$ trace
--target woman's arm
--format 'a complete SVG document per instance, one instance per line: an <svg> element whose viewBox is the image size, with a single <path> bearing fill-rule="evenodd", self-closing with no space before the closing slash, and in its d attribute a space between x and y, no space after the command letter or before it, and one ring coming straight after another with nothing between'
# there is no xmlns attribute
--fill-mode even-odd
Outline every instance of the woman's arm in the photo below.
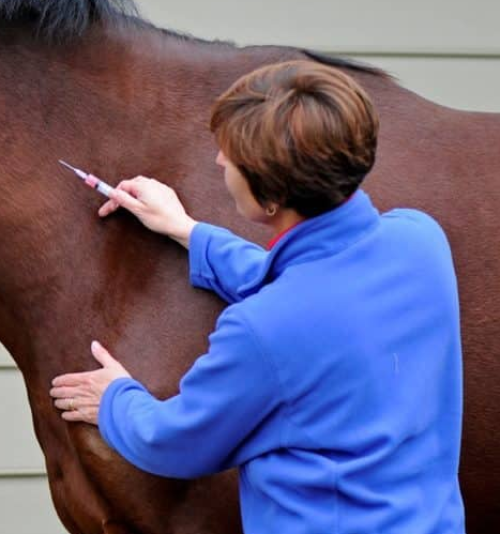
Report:
<svg viewBox="0 0 500 534"><path fill-rule="evenodd" d="M222 298L230 303L238 302L244 297L240 292L240 287L257 277L267 259L268 253L263 248L236 235L224 228L204 223L198 223L192 230L189 249L190 275L190 281L194 286L215 291Z"/></svg>

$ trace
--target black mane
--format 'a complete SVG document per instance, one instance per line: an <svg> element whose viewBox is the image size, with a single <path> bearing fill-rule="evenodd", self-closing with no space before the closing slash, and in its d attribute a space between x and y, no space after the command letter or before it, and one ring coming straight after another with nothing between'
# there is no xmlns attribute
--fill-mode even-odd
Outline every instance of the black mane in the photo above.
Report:
<svg viewBox="0 0 500 534"><path fill-rule="evenodd" d="M125 15L138 16L137 7L132 0L0 0L0 22L13 22L29 24L33 26L35 34L48 41L58 41L75 38L83 34L90 24L97 21L112 21Z"/></svg>
<svg viewBox="0 0 500 534"><path fill-rule="evenodd" d="M338 68L346 68L358 72L384 77L391 78L391 75L382 69L359 61L333 56L328 54L306 49L300 50L309 58L322 63Z"/></svg>

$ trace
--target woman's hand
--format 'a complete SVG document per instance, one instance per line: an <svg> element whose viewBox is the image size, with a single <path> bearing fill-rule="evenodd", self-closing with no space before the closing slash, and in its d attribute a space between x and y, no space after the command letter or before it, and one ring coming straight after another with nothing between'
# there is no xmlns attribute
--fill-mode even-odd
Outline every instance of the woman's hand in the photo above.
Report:
<svg viewBox="0 0 500 534"><path fill-rule="evenodd" d="M142 176L120 182L116 188L110 194L110 200L101 206L98 212L101 217L107 216L121 206L133 213L147 227L153 231L167 235L187 248L189 244L189 239L192 229L197 222L188 215L174 190L166 185L156 180Z"/></svg>
<svg viewBox="0 0 500 534"><path fill-rule="evenodd" d="M102 396L107 387L113 380L123 377L130 377L130 375L120 363L112 357L106 349L96 341L92 341L91 350L96 360L101 364L103 368L94 371L60 375L53 380L50 394L55 400L54 404L58 409L63 410L62 418L68 421L79 422L86 422L97 426L99 408Z"/></svg>

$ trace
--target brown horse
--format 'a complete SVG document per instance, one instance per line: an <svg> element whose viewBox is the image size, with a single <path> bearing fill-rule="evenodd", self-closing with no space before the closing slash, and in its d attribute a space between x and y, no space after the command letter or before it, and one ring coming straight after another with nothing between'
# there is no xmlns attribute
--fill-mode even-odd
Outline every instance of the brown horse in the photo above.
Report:
<svg viewBox="0 0 500 534"><path fill-rule="evenodd" d="M59 157L105 178L112 186L123 178L145 173L173 186L193 217L225 226L260 243L269 237L237 216L215 162L217 150L207 125L211 103L235 78L263 64L304 57L344 69L367 89L379 109L382 124L378 162L365 187L381 210L403 205L423 209L441 221L450 239L458 273L462 313L465 374L465 408L461 476L469 534L492 534L500 531L500 434L496 432L500 399L500 302L495 291L500 279L500 239L495 222L500 209L500 115L461 112L433 104L404 89L382 72L340 60L330 60L299 49L276 47L236 47L228 43L210 43L154 28L136 18L118 14L107 1L71 2L0 1L0 338L23 372L37 437L44 452L53 500L63 523L72 534L234 534L241 531L236 482L233 472L191 481L164 479L140 472L107 448L93 427L63 423L48 394L52 378L60 373L95 368L89 349L91 339L100 339L134 376L162 398L175 394L180 377L207 346L207 336L224 304L213 295L188 286L186 253L177 244L146 230L125 211L101 221L96 213L103 200L58 166Z"/></svg>

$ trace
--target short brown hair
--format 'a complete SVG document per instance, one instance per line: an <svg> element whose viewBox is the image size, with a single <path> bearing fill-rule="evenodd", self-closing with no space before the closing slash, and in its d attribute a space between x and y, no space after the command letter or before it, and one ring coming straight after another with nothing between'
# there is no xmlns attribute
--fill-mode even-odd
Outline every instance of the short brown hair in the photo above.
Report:
<svg viewBox="0 0 500 534"><path fill-rule="evenodd" d="M336 68L311 61L297 60L264 66L236 80L213 104L210 127L220 148L247 180L254 196L261 205L271 201L293 209L305 217L315 216L331 209L338 205L353 193L374 165L379 121L374 106L365 92L353 79Z"/></svg>

